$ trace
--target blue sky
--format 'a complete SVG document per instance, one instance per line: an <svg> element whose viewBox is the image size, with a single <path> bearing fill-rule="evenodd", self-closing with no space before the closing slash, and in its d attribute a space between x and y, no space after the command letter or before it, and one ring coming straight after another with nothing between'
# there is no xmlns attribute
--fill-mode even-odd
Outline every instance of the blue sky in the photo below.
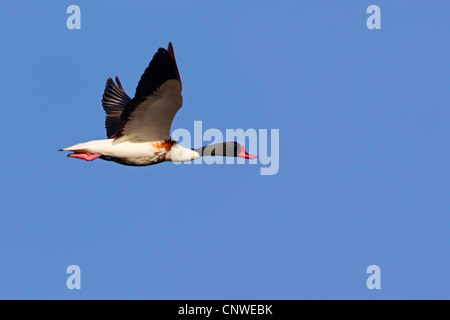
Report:
<svg viewBox="0 0 450 320"><path fill-rule="evenodd" d="M0 5L1 68L0 83L2 129L0 243L0 299L393 299L450 298L449 214L450 210L449 76L448 1L231 1L80 1L2 1ZM129 95L133 95L139 78L158 47L173 42L183 83L184 104L171 127L193 130L193 121L202 120L204 128L280 129L280 170L276 176L260 176L260 165L176 165L169 163L140 168L127 167L99 160L90 163L68 158L56 150L80 142L105 138L104 114L100 103L106 78L118 75ZM66 287L66 267L79 264L82 272L82 290L69 291ZM366 268L374 264L381 267L382 290L372 292L366 288ZM66 29L66 8L73 3L81 7L81 30ZM366 8L374 3L381 7L382 30L368 30Z"/></svg>

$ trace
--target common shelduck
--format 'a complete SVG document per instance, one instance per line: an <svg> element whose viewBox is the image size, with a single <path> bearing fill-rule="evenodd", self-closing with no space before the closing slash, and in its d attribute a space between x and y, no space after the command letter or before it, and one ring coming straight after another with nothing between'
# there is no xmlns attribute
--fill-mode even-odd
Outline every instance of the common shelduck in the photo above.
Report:
<svg viewBox="0 0 450 320"><path fill-rule="evenodd" d="M135 97L131 99L124 90L118 77L113 81L110 77L107 81L102 101L103 107L106 113L106 129L108 139L96 140L78 144L61 150L74 152L67 156L89 161L99 158L105 160L131 166L146 166L168 161L179 162L190 161L203 156L227 156L253 159L257 157L246 152L245 147L236 142L228 142L211 145L196 149L185 148L172 139L170 135L171 124L175 115L182 105L182 84L175 58L173 47L169 42L168 49L160 48L154 56L141 78L136 89Z"/></svg>

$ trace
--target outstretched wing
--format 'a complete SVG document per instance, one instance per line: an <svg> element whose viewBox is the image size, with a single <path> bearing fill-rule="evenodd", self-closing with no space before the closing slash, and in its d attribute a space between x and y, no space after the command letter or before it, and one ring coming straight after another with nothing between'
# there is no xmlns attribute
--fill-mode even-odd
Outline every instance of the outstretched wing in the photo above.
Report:
<svg viewBox="0 0 450 320"><path fill-rule="evenodd" d="M107 81L104 92L102 102L103 107L106 113L106 118L105 125L107 132L107 138L113 138L117 131L119 127L119 120L122 113L128 103L131 99L124 90L118 77L115 77L116 83L110 78Z"/></svg>
<svg viewBox="0 0 450 320"><path fill-rule="evenodd" d="M170 137L170 130L173 119L182 105L182 85L175 58L173 48L170 42L167 50L160 48L153 58L148 67L142 76L137 87L135 97L127 104L120 117L119 122L119 127L116 134L114 143L118 143L129 140L140 141L155 141L168 140Z"/></svg>

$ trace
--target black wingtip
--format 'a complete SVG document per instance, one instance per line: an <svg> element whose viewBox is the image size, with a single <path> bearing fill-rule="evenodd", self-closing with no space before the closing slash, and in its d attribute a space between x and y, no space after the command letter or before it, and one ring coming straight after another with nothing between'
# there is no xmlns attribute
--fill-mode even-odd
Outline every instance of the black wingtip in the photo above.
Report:
<svg viewBox="0 0 450 320"><path fill-rule="evenodd" d="M119 89L124 90L122 85L117 75L115 78L117 84L119 88Z"/></svg>

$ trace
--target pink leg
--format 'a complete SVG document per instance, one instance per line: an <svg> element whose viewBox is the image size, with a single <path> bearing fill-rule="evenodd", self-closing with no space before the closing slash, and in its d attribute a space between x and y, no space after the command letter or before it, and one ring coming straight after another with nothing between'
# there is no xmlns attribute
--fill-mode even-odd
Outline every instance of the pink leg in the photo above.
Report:
<svg viewBox="0 0 450 320"><path fill-rule="evenodd" d="M87 161L92 161L100 157L102 155L98 153L94 154L86 153L71 153L73 154L69 154L68 157L76 158L81 159Z"/></svg>

